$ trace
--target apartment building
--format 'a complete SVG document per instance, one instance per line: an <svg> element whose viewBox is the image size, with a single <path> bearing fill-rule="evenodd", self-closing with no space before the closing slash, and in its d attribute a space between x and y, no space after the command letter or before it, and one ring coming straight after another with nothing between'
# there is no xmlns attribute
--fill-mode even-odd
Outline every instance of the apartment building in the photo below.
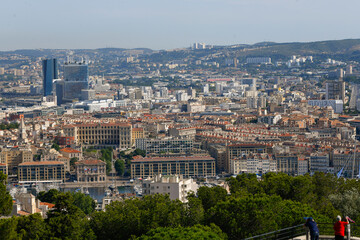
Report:
<svg viewBox="0 0 360 240"><path fill-rule="evenodd" d="M136 148L146 151L146 154L150 154L155 153L155 154L164 153L190 153L193 147L193 140L183 139L136 139Z"/></svg>
<svg viewBox="0 0 360 240"><path fill-rule="evenodd" d="M110 147L108 146L122 149L126 149L131 148L132 144L132 128L131 124L125 123L91 123L87 124L80 124L70 125L64 126L64 135L75 138L75 144L83 144L88 146L92 146L97 148Z"/></svg>
<svg viewBox="0 0 360 240"><path fill-rule="evenodd" d="M230 172L231 170L231 160L239 157L245 154L256 153L256 154L267 153L271 150L265 145L252 143L248 143L246 144L235 144L229 145L226 147L227 157L226 163L226 167L225 171Z"/></svg>
<svg viewBox="0 0 360 240"><path fill-rule="evenodd" d="M1 152L0 153L0 163L6 164L8 168L8 173L11 174L16 175L17 173L17 168L20 163L33 161L33 155L31 151L29 150L21 150L17 148L13 148L9 150L6 149Z"/></svg>
<svg viewBox="0 0 360 240"><path fill-rule="evenodd" d="M56 161L43 161L39 162L26 162L19 164L18 169L18 177L19 183L26 183L47 182L63 182L65 179L65 175L66 171L64 162Z"/></svg>
<svg viewBox="0 0 360 240"><path fill-rule="evenodd" d="M141 139L145 138L145 133L144 128L132 128L132 145L136 144L135 143L136 138L137 139Z"/></svg>
<svg viewBox="0 0 360 240"><path fill-rule="evenodd" d="M245 154L240 157L236 159L232 159L231 162L231 174L236 174L234 175L245 173L250 173L260 175L260 176L267 173L268 172L277 172L277 163L273 156L266 153L262 153L264 154L251 154L245 155Z"/></svg>
<svg viewBox="0 0 360 240"><path fill-rule="evenodd" d="M86 159L88 160L84 160L77 162L76 163L76 171L77 181L80 182L105 182L106 180L106 163L100 160L96 159Z"/></svg>
<svg viewBox="0 0 360 240"><path fill-rule="evenodd" d="M192 177L198 177L215 176L216 172L215 159L209 156L184 156L180 157L148 157L146 158L138 157L131 161L131 178L143 178L152 177L159 174L166 175L181 175L187 178Z"/></svg>

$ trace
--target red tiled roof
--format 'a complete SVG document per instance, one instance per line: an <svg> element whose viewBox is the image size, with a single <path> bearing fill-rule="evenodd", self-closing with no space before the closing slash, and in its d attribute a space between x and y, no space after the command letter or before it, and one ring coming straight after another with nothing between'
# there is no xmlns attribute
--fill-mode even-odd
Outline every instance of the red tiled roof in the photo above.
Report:
<svg viewBox="0 0 360 240"><path fill-rule="evenodd" d="M82 153L80 151L70 148L62 148L64 149L60 149L60 151L70 153Z"/></svg>
<svg viewBox="0 0 360 240"><path fill-rule="evenodd" d="M54 208L55 206L55 204L44 202L40 202L40 205L47 205L49 209L50 208Z"/></svg>
<svg viewBox="0 0 360 240"><path fill-rule="evenodd" d="M16 212L20 215L25 216L29 215L31 214L25 211L19 210L21 211Z"/></svg>

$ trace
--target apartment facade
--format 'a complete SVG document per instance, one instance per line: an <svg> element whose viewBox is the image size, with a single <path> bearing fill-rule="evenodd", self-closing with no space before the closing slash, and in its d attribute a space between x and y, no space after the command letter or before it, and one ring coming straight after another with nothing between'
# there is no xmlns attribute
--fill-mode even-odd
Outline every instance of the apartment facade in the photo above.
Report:
<svg viewBox="0 0 360 240"><path fill-rule="evenodd" d="M97 148L110 147L108 146L122 149L126 149L131 148L132 144L132 128L131 124L125 123L90 123L88 124L83 124L69 125L64 127L64 132L66 136L74 137L76 144L83 144L89 146L93 146Z"/></svg>
<svg viewBox="0 0 360 240"><path fill-rule="evenodd" d="M76 163L76 171L77 181L80 182L105 182L106 180L106 163L100 160L96 159L86 159L88 160L84 160L77 162Z"/></svg>
<svg viewBox="0 0 360 240"><path fill-rule="evenodd" d="M216 176L216 170L215 159L209 156L185 156L183 157L150 157L146 158L138 157L131 161L131 178L143 178L152 177L159 174L166 175L181 175L186 178L193 177L197 177Z"/></svg>
<svg viewBox="0 0 360 240"><path fill-rule="evenodd" d="M193 140L183 139L136 139L136 148L146 151L146 154L150 154L169 153L169 152L174 153L190 153L193 147Z"/></svg>
<svg viewBox="0 0 360 240"><path fill-rule="evenodd" d="M65 179L65 174L66 172L64 163L59 161L44 161L40 162L26 162L19 164L18 169L18 177L19 183L26 183L47 182L63 182Z"/></svg>
<svg viewBox="0 0 360 240"><path fill-rule="evenodd" d="M33 161L33 155L31 151L29 150L12 149L10 150L6 150L2 152L0 152L0 163L3 163L7 165L8 169L8 173L16 175L17 173L17 169L18 165L24 162L29 162Z"/></svg>

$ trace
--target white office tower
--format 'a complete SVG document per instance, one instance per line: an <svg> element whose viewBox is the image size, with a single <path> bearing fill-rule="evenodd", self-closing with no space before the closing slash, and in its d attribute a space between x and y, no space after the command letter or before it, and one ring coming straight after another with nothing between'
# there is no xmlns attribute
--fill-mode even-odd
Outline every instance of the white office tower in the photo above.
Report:
<svg viewBox="0 0 360 240"><path fill-rule="evenodd" d="M203 93L205 94L209 94L209 84L205 84L203 87Z"/></svg>
<svg viewBox="0 0 360 240"><path fill-rule="evenodd" d="M218 82L219 83L216 83L215 87L217 95L218 94L222 94L225 86L226 86L226 83Z"/></svg>
<svg viewBox="0 0 360 240"><path fill-rule="evenodd" d="M153 177L154 178L149 178L143 181L143 195L164 194L168 194L171 200L175 200L177 199L183 202L187 202L187 198L188 193L192 192L196 194L198 189L197 183L190 178L185 179L181 176L177 175L163 176L160 174Z"/></svg>
<svg viewBox="0 0 360 240"><path fill-rule="evenodd" d="M247 108L252 109L256 109L257 107L257 98L255 97L251 97L253 96L245 98L247 99Z"/></svg>
<svg viewBox="0 0 360 240"><path fill-rule="evenodd" d="M176 100L179 101L187 101L188 99L188 94L183 91L185 90L180 90L176 92L175 97L176 95Z"/></svg>
<svg viewBox="0 0 360 240"><path fill-rule="evenodd" d="M347 65L346 70L346 75L350 75L354 73L353 72L352 65L348 64L350 65Z"/></svg>
<svg viewBox="0 0 360 240"><path fill-rule="evenodd" d="M161 87L160 90L160 96L164 98L168 98L168 88L166 87Z"/></svg>
<svg viewBox="0 0 360 240"><path fill-rule="evenodd" d="M94 88L94 90L98 92L102 91L106 91L110 90L110 85L106 83L105 85L103 82L103 78L101 77L97 77L94 82L95 83Z"/></svg>
<svg viewBox="0 0 360 240"><path fill-rule="evenodd" d="M266 108L266 97L264 96L260 96L258 99L258 103L257 104L259 108Z"/></svg>
<svg viewBox="0 0 360 240"><path fill-rule="evenodd" d="M153 96L153 92L152 87L148 86L143 86L141 87L142 93L142 95L144 99L151 99Z"/></svg>

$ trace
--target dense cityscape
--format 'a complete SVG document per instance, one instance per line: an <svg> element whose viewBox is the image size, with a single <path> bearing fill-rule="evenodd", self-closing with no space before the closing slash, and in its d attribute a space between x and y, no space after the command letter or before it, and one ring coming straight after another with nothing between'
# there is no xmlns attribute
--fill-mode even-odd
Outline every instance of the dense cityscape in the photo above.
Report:
<svg viewBox="0 0 360 240"><path fill-rule="evenodd" d="M159 239L233 239L241 239L303 224L303 217L311 216L330 224L337 215L349 215L356 220L360 218L360 186L357 180L360 174L360 150L358 144L360 133L360 57L358 49L360 40L338 40L321 42L280 44L269 42L247 45L216 46L203 43L194 43L191 47L167 50L105 48L101 49L64 50L46 49L6 51L0 52L0 169L3 186L0 186L0 235L5 239ZM278 222L271 221L265 216L276 216ZM323 232L332 235L331 230L324 228ZM351 233L356 235L359 229L354 228Z"/></svg>

